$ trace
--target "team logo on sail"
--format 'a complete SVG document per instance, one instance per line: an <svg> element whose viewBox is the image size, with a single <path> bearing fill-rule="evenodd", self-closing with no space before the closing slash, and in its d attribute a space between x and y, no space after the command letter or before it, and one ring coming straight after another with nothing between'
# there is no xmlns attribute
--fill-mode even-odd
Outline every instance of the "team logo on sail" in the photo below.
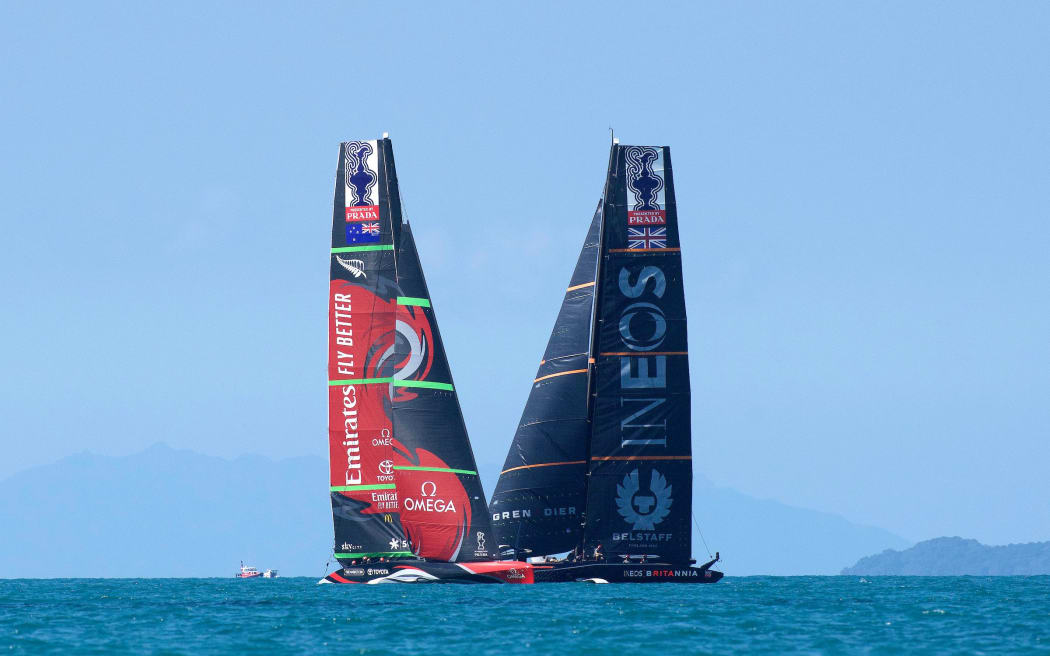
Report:
<svg viewBox="0 0 1050 656"><path fill-rule="evenodd" d="M364 271L364 261L357 259L348 259L336 255L335 258L339 264L356 278L367 277Z"/></svg>
<svg viewBox="0 0 1050 656"><path fill-rule="evenodd" d="M455 501L438 498L437 493L437 485L432 481L426 481L422 483L420 490L420 498L414 498L409 496L404 499L404 506L406 510L411 511L440 512L456 512Z"/></svg>
<svg viewBox="0 0 1050 656"><path fill-rule="evenodd" d="M629 199L628 226L649 226L666 224L666 213L663 202L664 181L660 174L663 168L662 150L653 147L631 146L625 150L628 193L633 197ZM629 246L629 248L654 248L658 246Z"/></svg>
<svg viewBox="0 0 1050 656"><path fill-rule="evenodd" d="M369 141L353 141L345 144L345 199L346 221L375 221L379 220L378 203L375 194L378 176L374 168L376 159L375 147Z"/></svg>
<svg viewBox="0 0 1050 656"><path fill-rule="evenodd" d="M632 526L632 530L651 530L666 518L672 505L672 486L667 483L666 478L655 469L652 471L648 490L640 490L639 479L639 470L636 468L625 476L621 484L617 484L617 494L616 503L619 514Z"/></svg>
<svg viewBox="0 0 1050 656"><path fill-rule="evenodd" d="M425 380L431 369L434 359L434 339L430 324L425 314L420 308L412 306L394 306L396 314L395 331L385 334L370 347L368 355L368 370L373 378L392 377L395 381L412 380ZM407 387L399 386L392 383L388 386L389 397L397 403L417 398L418 394Z"/></svg>

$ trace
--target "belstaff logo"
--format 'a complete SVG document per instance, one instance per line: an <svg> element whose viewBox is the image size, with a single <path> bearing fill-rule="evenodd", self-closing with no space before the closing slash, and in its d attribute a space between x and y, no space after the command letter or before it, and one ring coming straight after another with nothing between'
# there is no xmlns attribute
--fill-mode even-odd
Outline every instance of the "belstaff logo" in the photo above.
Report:
<svg viewBox="0 0 1050 656"><path fill-rule="evenodd" d="M653 468L648 490L640 490L639 479L639 470L636 468L625 476L621 484L617 485L616 505L619 513L627 523L631 524L633 530L652 530L668 516L672 503L672 486L667 483L666 478Z"/></svg>

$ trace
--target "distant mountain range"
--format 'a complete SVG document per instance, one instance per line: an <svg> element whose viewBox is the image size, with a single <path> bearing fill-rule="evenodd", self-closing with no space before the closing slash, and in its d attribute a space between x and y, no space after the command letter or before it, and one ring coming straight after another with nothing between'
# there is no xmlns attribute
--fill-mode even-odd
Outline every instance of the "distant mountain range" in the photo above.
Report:
<svg viewBox="0 0 1050 656"><path fill-rule="evenodd" d="M259 456L245 456L229 460L157 444L139 453L119 458L82 453L48 465L32 468L0 481L0 578L29 577L149 577L233 576L241 559L260 568L278 568L283 575L320 576L331 554L332 530L327 488L327 462L319 456L274 460ZM731 575L766 574L832 574L864 554L888 548L905 548L909 542L881 529L852 524L840 516L792 507L715 486L698 474L694 487L694 510L711 548L723 553L722 569ZM698 536L694 536L694 556L703 561L707 552Z"/></svg>
<svg viewBox="0 0 1050 656"><path fill-rule="evenodd" d="M941 537L919 543L904 551L886 550L881 553L861 558L854 566L843 569L841 574L854 575L899 575L944 576L972 575L976 576L1009 575L1050 575L1050 542L1043 542L997 546L983 545L976 540L957 537Z"/></svg>

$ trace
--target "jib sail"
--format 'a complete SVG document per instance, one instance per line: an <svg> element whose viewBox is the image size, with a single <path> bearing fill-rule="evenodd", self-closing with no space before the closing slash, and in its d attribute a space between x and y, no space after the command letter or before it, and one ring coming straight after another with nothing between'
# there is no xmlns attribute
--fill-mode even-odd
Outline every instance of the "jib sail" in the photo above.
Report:
<svg viewBox="0 0 1050 656"><path fill-rule="evenodd" d="M419 557L448 561L490 560L491 530L482 487L429 294L410 226L403 224L398 252L398 278L400 291L393 356L396 366L391 386L394 430L394 473L400 501L401 521L413 550Z"/></svg>
<svg viewBox="0 0 1050 656"><path fill-rule="evenodd" d="M692 476L687 331L677 217L669 148L614 145L605 196L595 340L595 378L584 543L589 547L600 544L606 554L647 554L669 562L690 559Z"/></svg>
<svg viewBox="0 0 1050 656"><path fill-rule="evenodd" d="M594 292L602 208L599 204L587 234L511 446L490 505L493 527L499 544L531 551L537 555L563 552L574 548L581 540L581 523L585 500L588 443L590 432L588 413L588 377Z"/></svg>
<svg viewBox="0 0 1050 656"><path fill-rule="evenodd" d="M331 491L335 530L335 553L344 567L360 557L419 557L445 561L487 559L489 524L481 486L411 231L403 219L390 139L341 143L333 225L329 309L329 428Z"/></svg>

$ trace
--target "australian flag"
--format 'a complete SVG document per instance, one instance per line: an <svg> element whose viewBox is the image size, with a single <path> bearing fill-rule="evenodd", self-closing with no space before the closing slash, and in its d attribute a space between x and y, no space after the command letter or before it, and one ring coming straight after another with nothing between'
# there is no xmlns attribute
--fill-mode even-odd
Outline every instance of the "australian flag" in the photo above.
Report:
<svg viewBox="0 0 1050 656"><path fill-rule="evenodd" d="M376 243L380 241L380 226L379 222L359 222L355 223L346 223L346 242L349 244L359 244Z"/></svg>
<svg viewBox="0 0 1050 656"><path fill-rule="evenodd" d="M658 249L667 247L667 241L666 227L628 227L628 248L633 249Z"/></svg>

